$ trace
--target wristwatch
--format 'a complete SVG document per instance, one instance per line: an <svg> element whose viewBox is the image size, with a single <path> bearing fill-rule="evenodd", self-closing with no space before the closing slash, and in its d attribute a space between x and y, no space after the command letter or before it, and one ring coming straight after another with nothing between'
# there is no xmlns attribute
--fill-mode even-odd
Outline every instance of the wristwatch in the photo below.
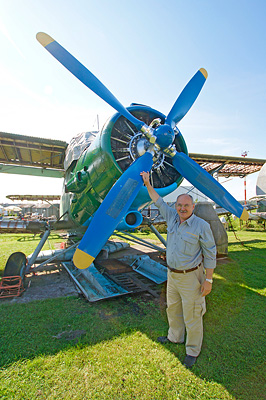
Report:
<svg viewBox="0 0 266 400"><path fill-rule="evenodd" d="M210 283L212 284L213 283L213 279L210 279L206 278L205 280Z"/></svg>

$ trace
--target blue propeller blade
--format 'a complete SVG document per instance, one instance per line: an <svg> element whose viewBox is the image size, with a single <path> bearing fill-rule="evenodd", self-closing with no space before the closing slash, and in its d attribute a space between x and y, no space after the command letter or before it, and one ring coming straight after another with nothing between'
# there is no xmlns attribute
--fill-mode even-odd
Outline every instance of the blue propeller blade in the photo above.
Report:
<svg viewBox="0 0 266 400"><path fill-rule="evenodd" d="M202 67L192 78L185 87L177 99L166 119L165 123L170 125L173 128L186 114L192 106L199 94L208 76L207 71Z"/></svg>
<svg viewBox="0 0 266 400"><path fill-rule="evenodd" d="M178 172L194 186L203 193L219 205L238 217L247 221L248 217L248 213L246 209L220 184L206 171L187 155L181 152L177 152L172 160L175 167Z"/></svg>
<svg viewBox="0 0 266 400"><path fill-rule="evenodd" d="M47 51L51 54L67 69L86 86L131 122L140 130L144 123L139 120L132 115L128 111L115 97L91 72L74 57L57 42L51 37L43 32L39 32L36 36L38 41L44 46Z"/></svg>
<svg viewBox="0 0 266 400"><path fill-rule="evenodd" d="M150 171L153 163L152 154L147 152L137 159L122 175L111 189L94 215L73 257L73 261L77 268L82 269L89 267L104 245L126 213L143 185L143 181L140 175L141 171Z"/></svg>

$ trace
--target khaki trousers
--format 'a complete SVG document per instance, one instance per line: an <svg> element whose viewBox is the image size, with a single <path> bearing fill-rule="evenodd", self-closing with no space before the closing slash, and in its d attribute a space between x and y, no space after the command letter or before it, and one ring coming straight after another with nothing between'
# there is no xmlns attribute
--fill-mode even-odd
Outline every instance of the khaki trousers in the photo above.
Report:
<svg viewBox="0 0 266 400"><path fill-rule="evenodd" d="M167 291L167 313L169 325L168 338L171 341L176 343L180 342L184 342L186 330L186 354L197 357L201 350L203 335L203 316L206 310L205 297L201 297L201 285L204 280L204 275L203 266L202 264L197 270L189 272L185 274L175 273L168 270Z"/></svg>

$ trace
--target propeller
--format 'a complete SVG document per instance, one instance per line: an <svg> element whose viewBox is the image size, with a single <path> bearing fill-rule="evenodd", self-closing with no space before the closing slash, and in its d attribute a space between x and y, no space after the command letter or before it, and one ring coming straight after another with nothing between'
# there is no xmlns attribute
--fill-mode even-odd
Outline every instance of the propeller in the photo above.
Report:
<svg viewBox="0 0 266 400"><path fill-rule="evenodd" d="M204 68L199 69L182 91L167 116L164 125L157 120L152 121L150 126L134 117L115 97L91 72L57 42L47 34L39 32L36 39L66 68L85 85L106 102L131 122L140 131L144 134L150 143L149 149L142 155L124 172L111 189L92 218L90 224L73 257L74 264L79 268L83 269L89 266L100 251L107 240L126 213L134 200L143 184L140 174L143 171L148 171L152 168L154 151L161 151L170 156L177 171L202 192L221 206L244 220L248 219L248 212L209 174L195 162L182 152L177 152L173 144L175 137L174 127L186 114L195 102L207 78L207 72Z"/></svg>
<svg viewBox="0 0 266 400"><path fill-rule="evenodd" d="M247 220L249 216L247 211L225 188L220 184L205 170L201 167L193 160L188 156L182 152L175 152L172 160L174 166L178 172L194 186L203 193L222 207L238 217L242 219Z"/></svg>
<svg viewBox="0 0 266 400"><path fill-rule="evenodd" d="M83 269L87 268L93 261L128 210L138 193L140 189L143 185L143 181L140 175L141 171L150 171L153 164L152 155L148 150L147 152L133 162L130 166L115 183L94 215L74 255L73 260L74 263L78 268Z"/></svg>
<svg viewBox="0 0 266 400"><path fill-rule="evenodd" d="M182 119L193 105L201 90L208 76L207 72L204 68L200 68L197 72L191 79L185 87L177 99L175 103L167 116L165 123L171 125L172 129Z"/></svg>
<svg viewBox="0 0 266 400"><path fill-rule="evenodd" d="M36 37L40 44L52 55L67 69L86 86L90 89L107 103L120 113L131 122L140 130L144 124L144 123L139 120L132 115L128 111L115 97L90 71L73 56L56 41L50 36L42 32L38 32Z"/></svg>

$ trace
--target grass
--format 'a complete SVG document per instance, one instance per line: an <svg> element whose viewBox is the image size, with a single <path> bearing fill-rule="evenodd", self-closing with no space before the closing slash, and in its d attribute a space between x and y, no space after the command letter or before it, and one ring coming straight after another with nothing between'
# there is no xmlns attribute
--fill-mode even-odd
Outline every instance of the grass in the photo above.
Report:
<svg viewBox="0 0 266 400"><path fill-rule="evenodd" d="M0 234L0 277L3 276L3 272L8 258L12 253L21 251L25 253L26 256L30 255L33 252L40 241L40 235L24 234L17 234L14 233L10 234ZM55 249L55 244L65 241L58 235L56 234L51 234L41 250Z"/></svg>
<svg viewBox="0 0 266 400"><path fill-rule="evenodd" d="M167 321L164 307L159 302L151 301L142 296L128 296L105 302L89 303L82 298L74 297L37 301L28 304L0 303L0 393L1 399L131 399L183 399L265 399L266 307L266 232L237 231L237 238L229 231L229 263L217 265L213 290L207 298L207 312L204 318L205 333L202 352L195 366L190 370L185 369L182 364L185 353L184 345L170 344L163 346L156 342L157 336L167 333ZM31 252L38 242L31 243L30 237L22 241L22 235L1 235L1 268L11 252L26 248L25 253ZM61 239L54 237L51 242L51 247ZM140 236L149 237L144 231Z"/></svg>

